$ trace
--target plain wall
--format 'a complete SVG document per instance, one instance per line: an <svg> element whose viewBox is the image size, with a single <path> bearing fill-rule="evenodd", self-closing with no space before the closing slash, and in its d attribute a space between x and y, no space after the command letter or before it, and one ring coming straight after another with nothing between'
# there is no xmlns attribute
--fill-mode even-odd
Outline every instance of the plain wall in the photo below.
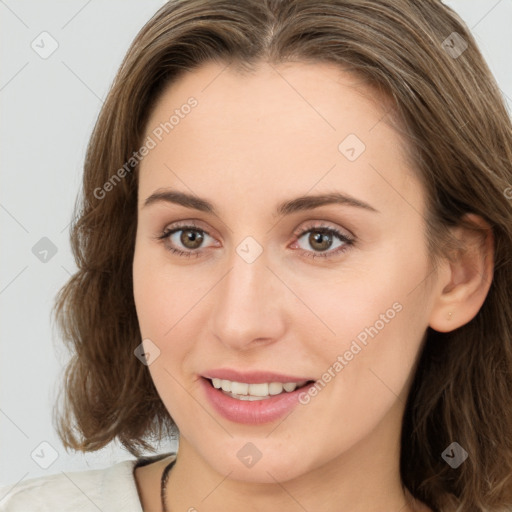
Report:
<svg viewBox="0 0 512 512"><path fill-rule="evenodd" d="M12 483L55 472L102 468L133 456L115 444L93 454L67 453L57 437L51 422L52 409L66 356L62 344L51 323L50 314L56 292L76 269L70 250L68 229L76 196L79 190L85 149L100 107L117 69L130 43L142 26L164 2L156 0L48 1L6 0L0 6L1 67L0 71L1 135L0 168L1 172L0 205L1 250L0 257L0 484ZM456 9L472 30L512 109L512 70L510 64L512 45L512 0L452 0L445 2ZM39 55L52 49L53 39L59 46L47 59ZM170 451L176 446L164 440L159 451ZM57 459L47 468L40 467L51 462L54 454Z"/></svg>

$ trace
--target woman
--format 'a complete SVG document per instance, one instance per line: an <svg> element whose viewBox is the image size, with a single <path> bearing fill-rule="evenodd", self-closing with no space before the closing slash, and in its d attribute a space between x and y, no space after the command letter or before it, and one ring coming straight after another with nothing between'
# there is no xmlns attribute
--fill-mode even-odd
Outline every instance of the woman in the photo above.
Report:
<svg viewBox="0 0 512 512"><path fill-rule="evenodd" d="M470 33L454 12L437 0L227 1L176 0L166 3L143 28L126 55L93 132L85 163L82 201L72 233L72 243L79 270L59 294L56 311L62 330L75 354L67 369L63 407L57 417L59 433L66 447L86 452L98 450L117 438L137 459L100 470L34 479L8 491L1 510L83 510L176 511L287 510L360 511L500 511L512 508L512 431L511 264L512 130L500 92ZM140 457L153 440L179 435L179 453Z"/></svg>

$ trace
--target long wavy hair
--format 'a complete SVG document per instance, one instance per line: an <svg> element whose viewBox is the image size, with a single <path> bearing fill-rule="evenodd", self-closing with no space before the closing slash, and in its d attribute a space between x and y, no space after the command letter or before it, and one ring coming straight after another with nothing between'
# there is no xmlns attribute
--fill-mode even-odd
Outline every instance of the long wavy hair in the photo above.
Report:
<svg viewBox="0 0 512 512"><path fill-rule="evenodd" d="M370 86L382 91L394 106L390 115L402 128L413 167L424 188L427 199L426 237L431 262L448 256L457 245L449 237L449 229L460 224L475 227L462 217L468 212L479 215L491 225L495 243L494 277L484 304L471 322L451 332L441 333L428 328L405 409L401 439L401 479L411 493L436 511L492 512L512 510L512 184L512 125L502 95L469 30L455 12L437 0L170 0L145 24L128 50L99 115L89 143L84 166L83 189L76 203L70 242L78 269L57 295L54 311L62 337L72 354L64 375L62 403L55 406L54 421L66 449L94 452L116 439L136 457L144 450L154 451L151 442L177 433L177 428L159 397L146 366L133 355L141 339L133 297L132 268L137 220L138 166L132 156L141 146L148 117L162 90L184 72L209 61L231 63L250 71L259 60L275 64L287 62L330 62L354 73ZM453 470L440 455L455 440L470 454L461 466Z"/></svg>

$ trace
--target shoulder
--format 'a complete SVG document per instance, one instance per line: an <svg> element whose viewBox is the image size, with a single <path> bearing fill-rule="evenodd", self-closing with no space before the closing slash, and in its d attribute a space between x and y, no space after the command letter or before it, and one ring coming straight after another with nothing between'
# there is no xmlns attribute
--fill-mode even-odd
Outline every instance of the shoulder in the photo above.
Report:
<svg viewBox="0 0 512 512"><path fill-rule="evenodd" d="M63 472L19 482L8 486L0 487L0 512L95 512L99 510L111 512L117 511L136 512L143 512L141 507L133 472L137 459L120 462L104 469L89 470L73 472Z"/></svg>

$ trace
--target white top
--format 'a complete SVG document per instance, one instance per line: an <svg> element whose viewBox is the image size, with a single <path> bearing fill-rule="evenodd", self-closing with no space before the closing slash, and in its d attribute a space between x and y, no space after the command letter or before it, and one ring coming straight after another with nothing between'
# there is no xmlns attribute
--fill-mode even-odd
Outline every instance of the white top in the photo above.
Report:
<svg viewBox="0 0 512 512"><path fill-rule="evenodd" d="M0 487L0 512L143 512L137 488L134 471L137 466L142 465L173 455L175 460L176 455L171 453L123 461L104 469L69 472L63 472L19 482L8 486Z"/></svg>

